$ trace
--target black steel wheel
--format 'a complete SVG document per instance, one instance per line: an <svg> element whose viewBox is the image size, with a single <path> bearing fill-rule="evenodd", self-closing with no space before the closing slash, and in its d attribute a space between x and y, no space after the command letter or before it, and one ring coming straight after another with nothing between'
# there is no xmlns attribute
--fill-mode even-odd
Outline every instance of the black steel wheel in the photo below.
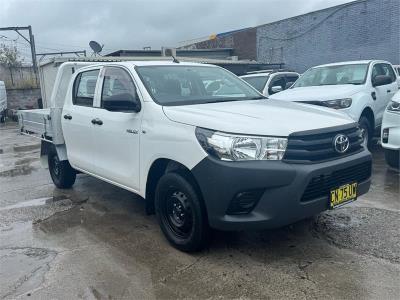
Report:
<svg viewBox="0 0 400 300"><path fill-rule="evenodd" d="M176 248L183 251L196 251L201 249L207 243L208 231L208 227L205 209L199 194L193 186L183 175L175 173L166 173L160 180L156 189L155 205L157 217L161 228L168 241Z"/></svg>
<svg viewBox="0 0 400 300"><path fill-rule="evenodd" d="M400 169L400 151L398 150L384 149L385 155L385 159L388 165L393 168L398 169Z"/></svg>
<svg viewBox="0 0 400 300"><path fill-rule="evenodd" d="M48 160L49 170L53 183L59 188L63 189L70 188L75 183L76 177L76 171L72 168L67 160L61 161L60 160L55 149L54 148L49 151L48 156Z"/></svg>
<svg viewBox="0 0 400 300"><path fill-rule="evenodd" d="M373 129L369 121L365 116L361 116L360 120L359 121L359 126L361 130L363 138L363 144L366 148L370 148L372 144L373 134Z"/></svg>

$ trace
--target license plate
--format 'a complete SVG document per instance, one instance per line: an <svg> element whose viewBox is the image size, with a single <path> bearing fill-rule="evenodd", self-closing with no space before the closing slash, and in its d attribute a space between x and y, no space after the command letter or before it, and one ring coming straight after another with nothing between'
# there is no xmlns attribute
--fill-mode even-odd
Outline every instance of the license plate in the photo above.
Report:
<svg viewBox="0 0 400 300"><path fill-rule="evenodd" d="M349 202L356 200L357 196L357 183L349 183L351 184L346 184L339 187L330 191L330 208L332 209L342 205Z"/></svg>

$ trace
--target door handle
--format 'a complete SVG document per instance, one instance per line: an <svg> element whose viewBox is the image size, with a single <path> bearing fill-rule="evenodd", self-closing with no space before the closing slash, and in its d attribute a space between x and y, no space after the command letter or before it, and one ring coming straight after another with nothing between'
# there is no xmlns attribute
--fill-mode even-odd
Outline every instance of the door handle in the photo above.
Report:
<svg viewBox="0 0 400 300"><path fill-rule="evenodd" d="M67 114L63 116L65 118L63 119L70 120L72 119L72 116L68 114Z"/></svg>
<svg viewBox="0 0 400 300"><path fill-rule="evenodd" d="M390 93L391 91L392 90L387 90L387 93Z"/></svg>
<svg viewBox="0 0 400 300"><path fill-rule="evenodd" d="M91 122L92 124L97 125L102 125L103 123L100 119L96 118L97 119L92 119Z"/></svg>

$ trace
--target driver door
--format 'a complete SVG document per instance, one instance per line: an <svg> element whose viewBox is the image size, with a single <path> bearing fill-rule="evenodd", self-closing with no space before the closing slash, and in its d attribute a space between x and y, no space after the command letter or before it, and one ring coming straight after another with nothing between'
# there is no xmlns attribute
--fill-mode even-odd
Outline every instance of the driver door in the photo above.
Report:
<svg viewBox="0 0 400 300"><path fill-rule="evenodd" d="M105 179L124 186L136 191L139 191L139 157L142 111L134 112L133 110L123 109L121 103L129 107L129 101L140 101L137 92L135 84L128 70L121 67L110 66L103 68L100 77L101 88L98 106L94 113L95 124L93 125L94 143L93 152L96 169L96 174Z"/></svg>

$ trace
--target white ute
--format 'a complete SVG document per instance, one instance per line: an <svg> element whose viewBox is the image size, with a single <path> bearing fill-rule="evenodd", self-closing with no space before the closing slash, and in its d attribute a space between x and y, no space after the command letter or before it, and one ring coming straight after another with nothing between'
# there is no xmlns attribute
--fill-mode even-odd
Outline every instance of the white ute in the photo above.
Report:
<svg viewBox="0 0 400 300"><path fill-rule="evenodd" d="M64 63L59 69L52 92L50 109L20 111L20 128L22 133L42 139L41 157L48 166L52 180L58 188L71 188L79 171L85 173L138 194L145 199L147 212L156 213L161 229L171 244L183 251L196 251L206 244L209 227L224 230L260 229L281 226L303 219L354 200L369 190L371 171L371 154L363 147L361 132L355 122L345 115L326 108L269 100L236 76L226 70L216 66L201 64L158 61L133 61L109 63Z"/></svg>
<svg viewBox="0 0 400 300"><path fill-rule="evenodd" d="M355 121L359 122L364 134L365 142L369 145L376 130L380 130L383 114L388 103L399 88L395 71L390 63L385 61L372 60L368 61L354 61L322 65L311 68L302 75L290 89L271 96L270 98L280 100L292 101L328 107L340 110L348 115Z"/></svg>
<svg viewBox="0 0 400 300"><path fill-rule="evenodd" d="M394 168L400 169L400 90L394 96L391 101L388 105L385 112L383 117L381 139L381 143L385 153L385 158L388 165Z"/></svg>

